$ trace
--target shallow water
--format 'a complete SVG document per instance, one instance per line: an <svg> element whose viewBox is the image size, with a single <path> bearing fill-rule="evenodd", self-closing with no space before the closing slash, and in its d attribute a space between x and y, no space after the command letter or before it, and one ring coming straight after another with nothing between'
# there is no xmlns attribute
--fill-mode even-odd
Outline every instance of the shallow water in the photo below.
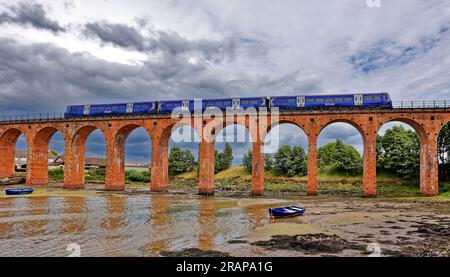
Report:
<svg viewBox="0 0 450 277"><path fill-rule="evenodd" d="M264 204L251 200L179 195L105 195L101 196L71 197L66 196L46 197L0 198L0 256L66 256L72 253L67 250L69 244L74 243L79 244L82 256L158 256L158 253L165 250L174 251L195 247L206 250L234 251L240 246L227 243L230 239L246 239L257 228L270 223L267 210L271 203Z"/></svg>
<svg viewBox="0 0 450 277"><path fill-rule="evenodd" d="M60 256L77 255L76 247L69 251L70 246L79 246L81 256L160 256L161 251L179 251L190 248L226 252L233 256L326 256L331 254L339 256L368 256L363 249L373 243L379 244L382 255L421 255L428 253L439 253L450 255L442 246L449 245L450 212L448 202L441 203L390 201L379 199L312 197L296 197L288 199L250 198L233 198L222 196L207 197L183 194L148 194L144 192L111 193L97 192L82 193L74 195L59 195L60 191L50 191L46 194L29 197L0 197L0 256ZM348 248L338 253L313 252L282 248L267 248L256 246L252 242L270 240L274 234L294 236L315 233L337 235L345 240L357 243L363 247L358 250ZM306 207L306 213L302 217L272 220L268 217L267 208L293 204ZM442 229L436 234L436 225ZM419 227L431 232L419 231Z"/></svg>

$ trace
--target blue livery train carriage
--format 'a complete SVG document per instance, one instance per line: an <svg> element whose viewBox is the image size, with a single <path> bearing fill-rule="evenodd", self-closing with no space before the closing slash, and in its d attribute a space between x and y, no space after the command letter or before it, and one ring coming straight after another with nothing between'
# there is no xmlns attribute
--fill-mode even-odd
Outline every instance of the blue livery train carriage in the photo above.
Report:
<svg viewBox="0 0 450 277"><path fill-rule="evenodd" d="M139 102L135 103L109 104L82 105L67 106L65 114L65 118L88 116L116 115L137 114L142 114L149 113L147 114L156 113L156 102Z"/></svg>
<svg viewBox="0 0 450 277"><path fill-rule="evenodd" d="M258 108L267 106L267 97L254 97L250 98L235 98L213 99L205 99L201 100L202 111L205 111L207 109L217 108L221 110L232 109L247 108L251 107ZM171 101L158 101L158 113L171 113L175 109L179 109L188 110L193 113L195 108L195 100L175 100Z"/></svg>
<svg viewBox="0 0 450 277"><path fill-rule="evenodd" d="M337 107L367 107L373 108L377 107L382 108L392 108L392 102L388 93L375 93L371 94L353 94L331 95L315 95L293 96L270 97L270 101L271 107L277 107L281 109L291 109L314 108Z"/></svg>

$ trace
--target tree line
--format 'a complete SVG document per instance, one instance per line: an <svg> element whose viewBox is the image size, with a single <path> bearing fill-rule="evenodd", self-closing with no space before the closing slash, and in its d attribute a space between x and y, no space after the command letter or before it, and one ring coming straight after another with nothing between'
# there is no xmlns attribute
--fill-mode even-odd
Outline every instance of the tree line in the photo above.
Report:
<svg viewBox="0 0 450 277"><path fill-rule="evenodd" d="M410 179L417 178L420 174L420 141L416 133L401 126L394 126L386 131L384 135L378 135L376 143L377 169L393 173L402 178ZM344 143L340 139L318 148L317 159L319 169L329 168L338 172L343 175L354 176L362 174L363 161L360 153L353 147ZM275 154L264 154L264 169L271 172L275 175L290 177L307 175L307 154L301 146L293 146L284 145L279 148ZM176 146L171 148L169 159L169 174L174 175L191 171L198 170L198 162L189 150L183 150ZM450 168L450 128L448 123L441 132L438 141L438 158L442 168ZM223 152L215 151L215 173L231 168L233 157L233 152L230 144L226 143ZM251 173L252 167L252 150L250 149L244 156L241 164ZM442 174L444 178L449 179L450 169Z"/></svg>

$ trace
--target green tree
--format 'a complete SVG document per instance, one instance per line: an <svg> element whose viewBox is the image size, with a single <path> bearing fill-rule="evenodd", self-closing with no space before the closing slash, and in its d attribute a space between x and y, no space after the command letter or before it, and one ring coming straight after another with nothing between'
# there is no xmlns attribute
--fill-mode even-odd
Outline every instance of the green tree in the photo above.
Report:
<svg viewBox="0 0 450 277"><path fill-rule="evenodd" d="M362 166L362 160L360 155L358 151L353 147L349 145L345 144L340 140L335 141L337 142L330 143L318 149L318 166L321 168L327 167L331 167L345 174L350 175L355 175L361 170Z"/></svg>
<svg viewBox="0 0 450 277"><path fill-rule="evenodd" d="M440 165L439 166L439 177L440 181L446 181L450 180L450 123L449 123L445 125L444 126L440 132L438 138L438 157Z"/></svg>
<svg viewBox="0 0 450 277"><path fill-rule="evenodd" d="M216 173L229 169L231 166L233 158L231 143L230 145L227 141L224 148L224 152L218 152L216 149L215 154L215 173Z"/></svg>
<svg viewBox="0 0 450 277"><path fill-rule="evenodd" d="M388 129L382 138L378 140L377 151L379 154L378 167L386 169L395 173L404 178L417 178L420 174L420 142L418 136L414 131L408 130L401 126L395 126L392 128Z"/></svg>
<svg viewBox="0 0 450 277"><path fill-rule="evenodd" d="M281 146L273 157L273 163L272 165L274 174L280 176L292 177L296 175L302 175L306 174L306 156L305 152L303 148L299 146L293 148L290 146Z"/></svg>
<svg viewBox="0 0 450 277"><path fill-rule="evenodd" d="M246 154L244 154L241 166L245 167L248 172L252 172L252 151L250 148ZM264 155L264 167L266 171L268 171L272 170L273 166L273 155L267 153L265 154Z"/></svg>
<svg viewBox="0 0 450 277"><path fill-rule="evenodd" d="M444 126L440 132L438 138L438 152L439 162L442 164L449 164L450 162L450 123L445 125Z"/></svg>
<svg viewBox="0 0 450 277"><path fill-rule="evenodd" d="M227 142L225 145L223 155L223 169L225 170L230 168L232 164L233 158L233 152L231 144Z"/></svg>
<svg viewBox="0 0 450 277"><path fill-rule="evenodd" d="M306 175L307 171L307 156L303 147L299 146L294 146L292 149L292 154L291 152L292 157L295 174L296 175Z"/></svg>
<svg viewBox="0 0 450 277"><path fill-rule="evenodd" d="M267 153L265 154L264 155L264 166L266 171L268 171L272 170L273 166L273 155L268 153Z"/></svg>
<svg viewBox="0 0 450 277"><path fill-rule="evenodd" d="M337 139L335 146L335 161L334 166L337 170L341 170L347 174L352 175L356 175L359 171L361 167L362 163L361 157L359 153L352 147L350 148L341 141Z"/></svg>
<svg viewBox="0 0 450 277"><path fill-rule="evenodd" d="M246 154L244 154L243 159L241 164L248 172L252 172L252 151L250 148Z"/></svg>
<svg viewBox="0 0 450 277"><path fill-rule="evenodd" d="M169 175L173 176L176 175L194 170L196 166L196 162L194 157L192 153L188 150L183 150L176 146L174 146L173 148L172 146L169 156Z"/></svg>

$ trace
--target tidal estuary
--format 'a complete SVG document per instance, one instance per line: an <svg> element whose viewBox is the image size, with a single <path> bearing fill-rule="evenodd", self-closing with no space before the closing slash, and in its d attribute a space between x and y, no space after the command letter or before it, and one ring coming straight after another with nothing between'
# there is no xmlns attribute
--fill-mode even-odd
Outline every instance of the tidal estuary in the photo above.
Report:
<svg viewBox="0 0 450 277"><path fill-rule="evenodd" d="M80 256L162 256L197 255L195 251L212 255L252 256L367 256L373 253L372 244L379 246L380 254L389 256L448 255L450 250L449 234L450 214L449 201L444 203L392 201L376 199L301 197L284 199L216 196L208 197L186 194L115 193L94 192L86 195L61 195L49 193L27 197L0 197L0 256L71 256L78 247ZM269 219L267 208L289 204L303 205L307 211L303 217L277 220Z"/></svg>

